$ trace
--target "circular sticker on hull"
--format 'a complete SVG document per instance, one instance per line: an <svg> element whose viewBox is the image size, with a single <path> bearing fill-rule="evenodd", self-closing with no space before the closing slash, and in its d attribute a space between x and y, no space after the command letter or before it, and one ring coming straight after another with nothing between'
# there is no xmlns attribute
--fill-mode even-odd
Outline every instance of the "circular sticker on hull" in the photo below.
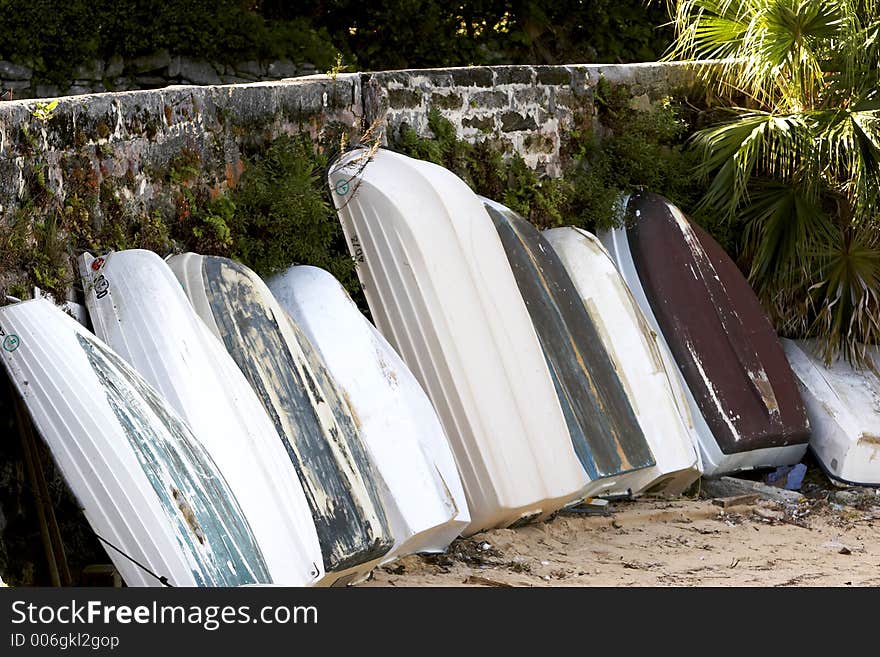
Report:
<svg viewBox="0 0 880 657"><path fill-rule="evenodd" d="M18 336L14 334L9 334L4 338L3 343L3 347L5 351L11 352L15 351L20 345L20 340Z"/></svg>
<svg viewBox="0 0 880 657"><path fill-rule="evenodd" d="M339 180L335 185L335 190L339 195L343 195L347 194L350 188L348 180Z"/></svg>

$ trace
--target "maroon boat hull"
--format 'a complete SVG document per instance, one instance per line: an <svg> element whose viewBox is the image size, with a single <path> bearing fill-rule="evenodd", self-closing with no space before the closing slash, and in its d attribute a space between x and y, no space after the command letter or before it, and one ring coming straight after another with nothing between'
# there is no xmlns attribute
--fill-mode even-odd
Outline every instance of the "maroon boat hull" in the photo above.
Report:
<svg viewBox="0 0 880 657"><path fill-rule="evenodd" d="M805 409L792 372L773 327L742 273L716 241L674 208L668 200L656 194L636 193L630 197L627 206L627 238L634 263L648 300L679 367L723 453L734 454L760 449L800 444L809 441L809 429Z"/></svg>

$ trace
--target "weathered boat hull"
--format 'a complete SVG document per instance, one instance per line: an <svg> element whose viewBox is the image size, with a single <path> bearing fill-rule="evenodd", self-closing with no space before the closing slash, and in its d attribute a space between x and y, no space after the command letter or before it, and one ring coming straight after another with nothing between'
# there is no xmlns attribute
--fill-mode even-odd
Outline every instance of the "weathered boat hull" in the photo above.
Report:
<svg viewBox="0 0 880 657"><path fill-rule="evenodd" d="M163 260L151 251L133 250L112 253L95 260L88 253L79 258L86 303L96 333L149 382L186 421L229 483L262 549L271 572L281 574L275 582L316 583L323 579L322 555L315 528L303 490L274 425L233 360L196 315L173 274Z"/></svg>
<svg viewBox="0 0 880 657"><path fill-rule="evenodd" d="M388 553L394 541L380 491L385 485L373 462L349 408L307 337L279 305L263 281L247 267L226 258L189 254L171 257L167 262L199 316L240 368L274 423L306 494L323 553L325 571L341 583L365 574Z"/></svg>
<svg viewBox="0 0 880 657"><path fill-rule="evenodd" d="M442 168L381 149L364 167L358 160L366 153L361 149L348 154L332 168L329 177L337 209L375 324L409 366L433 402L452 446L467 497L472 521L464 533L511 524L547 514L587 493L591 483L575 455L561 408L537 338L498 237L480 201L459 178Z"/></svg>
<svg viewBox="0 0 880 657"><path fill-rule="evenodd" d="M880 364L880 348L868 347L871 365L859 370L840 358L826 367L823 361L815 355L813 341L797 341L782 339L782 345L798 381L807 411L812 432L809 446L832 481L843 485L880 486L880 377L877 369Z"/></svg>
<svg viewBox="0 0 880 657"><path fill-rule="evenodd" d="M638 193L625 199L627 227L606 232L600 238L614 258L653 328L664 335L693 400L692 413L700 412L710 432L698 431L705 475L717 475L738 470L798 463L806 449L809 431L805 410L790 368L770 323L741 273L717 243L664 198L654 194Z"/></svg>
<svg viewBox="0 0 880 657"><path fill-rule="evenodd" d="M501 241L538 337L567 421L574 448L584 468L593 480L605 480L608 495L639 491L648 475L640 471L655 467L655 461L626 393L597 329L562 262L537 229L505 206L488 199L482 199Z"/></svg>
<svg viewBox="0 0 880 657"><path fill-rule="evenodd" d="M0 330L3 362L17 390L96 535L116 548L104 546L127 586L160 586L162 577L173 586L224 586L276 583L303 585L311 579L292 569L293 578L272 571L232 489L210 455L181 418L148 383L108 347L47 300L35 300L0 308Z"/></svg>
<svg viewBox="0 0 880 657"><path fill-rule="evenodd" d="M448 441L434 409L418 382L394 350L359 310L340 283L328 272L312 266L294 266L267 281L269 288L282 307L288 312L320 354L357 418L361 434L388 489L389 502L385 505L396 510L392 523L396 543L389 556L428 551L443 551L470 522L464 491Z"/></svg>
<svg viewBox="0 0 880 657"><path fill-rule="evenodd" d="M547 230L542 233L565 267L586 311L589 315L622 383L655 459L655 466L638 473L641 478L632 485L634 492L674 495L681 493L702 474L696 432L680 377L671 355L652 330L606 250L594 235L578 228L570 227Z"/></svg>

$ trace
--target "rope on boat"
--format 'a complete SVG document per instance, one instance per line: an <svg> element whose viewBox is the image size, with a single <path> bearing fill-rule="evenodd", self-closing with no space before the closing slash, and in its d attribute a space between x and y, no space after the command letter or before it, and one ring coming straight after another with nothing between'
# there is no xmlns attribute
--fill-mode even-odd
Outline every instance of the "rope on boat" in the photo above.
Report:
<svg viewBox="0 0 880 657"><path fill-rule="evenodd" d="M169 582L166 576L160 576L148 568L104 538L95 532L95 536L104 543L129 560L144 571L155 578L162 584L167 587L174 587L174 585Z"/></svg>

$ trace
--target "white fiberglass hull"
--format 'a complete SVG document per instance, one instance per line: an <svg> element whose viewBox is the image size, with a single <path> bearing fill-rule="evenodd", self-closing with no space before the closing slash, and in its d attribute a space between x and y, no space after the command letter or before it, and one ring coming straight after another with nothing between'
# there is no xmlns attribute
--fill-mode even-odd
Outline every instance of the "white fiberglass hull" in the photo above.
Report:
<svg viewBox="0 0 880 657"><path fill-rule="evenodd" d="M87 306L96 333L162 394L192 429L233 489L262 549L275 583L294 585L316 584L323 576L322 556L315 528L301 485L274 426L243 375L221 345L198 318L166 263L157 254L139 249L112 253L96 260L86 253L79 259Z"/></svg>
<svg viewBox="0 0 880 657"><path fill-rule="evenodd" d="M118 549L103 545L127 586L159 586L163 577L173 586L226 586L275 583L303 584L309 579L298 570L290 573L284 568L272 572L235 492L209 454L182 419L140 375L107 346L47 300L35 300L0 308L1 357L35 424L95 533Z"/></svg>
<svg viewBox="0 0 880 657"><path fill-rule="evenodd" d="M599 234L598 238L608 252L628 286L651 329L655 333L668 373L676 372L686 397L696 433L704 476L710 477L757 467L774 467L798 462L805 452L805 444L756 449L730 454L723 453L690 388L685 381L668 345L642 285L630 249L625 228L616 228ZM621 202L626 207L626 197Z"/></svg>
<svg viewBox="0 0 880 657"><path fill-rule="evenodd" d="M468 501L472 521L464 533L511 524L550 513L589 492L591 484L574 451L564 417L541 348L500 241L479 199L458 177L443 168L381 149L364 167L355 160L367 152L361 149L348 154L331 169L330 182L338 212L375 323L420 381L434 405L452 445Z"/></svg>
<svg viewBox="0 0 880 657"><path fill-rule="evenodd" d="M226 258L189 253L169 258L168 263L200 318L220 341L246 377L274 423L302 483L318 533L328 577L339 584L359 579L384 558L394 542L382 494L386 483L376 469L357 422L315 348L297 324L283 310L263 281L249 268Z"/></svg>
<svg viewBox="0 0 880 657"><path fill-rule="evenodd" d="M581 229L570 227L547 230L542 233L561 259L599 332L642 428L656 462L654 466L631 473L634 493L645 492L672 495L680 494L701 475L701 467L694 426L684 388L676 369L669 371L666 364L672 361L671 354L664 353L665 345L650 327L607 252L595 236Z"/></svg>
<svg viewBox="0 0 880 657"><path fill-rule="evenodd" d="M418 382L394 350L359 310L340 283L328 272L312 266L294 266L269 280L268 285L279 303L287 310L321 355L331 374L342 389L359 423L362 435L384 480L398 513L394 519L395 546L389 556L428 551L443 551L470 522L464 491L448 441L434 409Z"/></svg>
<svg viewBox="0 0 880 657"><path fill-rule="evenodd" d="M869 347L869 355L874 364L873 368L857 369L840 358L828 367L813 352L814 345L809 341L797 341L782 339L781 343L799 384L811 427L810 446L826 473L837 483L851 485L880 486L880 380L876 368L880 363L880 348Z"/></svg>

